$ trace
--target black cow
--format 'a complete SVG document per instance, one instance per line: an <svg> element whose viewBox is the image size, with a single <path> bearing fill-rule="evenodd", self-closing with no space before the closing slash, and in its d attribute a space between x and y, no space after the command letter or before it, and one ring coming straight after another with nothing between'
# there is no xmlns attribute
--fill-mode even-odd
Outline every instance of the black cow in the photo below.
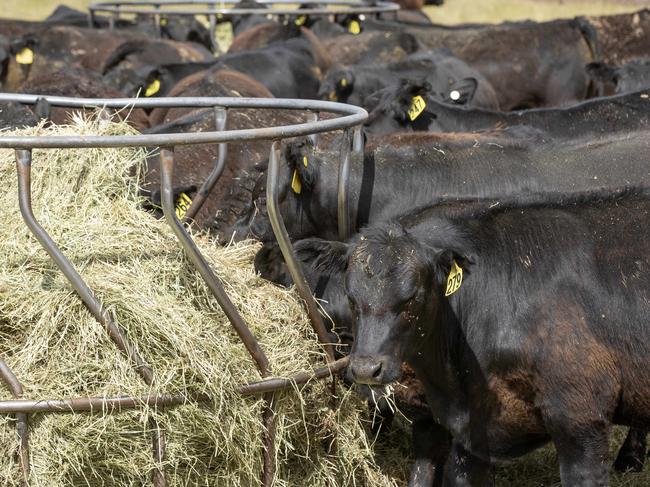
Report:
<svg viewBox="0 0 650 487"><path fill-rule="evenodd" d="M394 88L389 88L376 93L367 99L367 106L374 106L366 123L366 133L383 134L400 131L472 132L504 127L524 126L539 130L542 137L557 139L574 139L580 137L592 137L647 128L650 121L650 91L646 90L624 95L591 99L566 108L541 108L508 112L502 112L466 107L439 101L427 83L406 81ZM419 97L422 111L414 117L408 116L417 97Z"/></svg>
<svg viewBox="0 0 650 487"><path fill-rule="evenodd" d="M14 102L0 103L0 129L7 129L11 130L26 127L31 127L37 125L38 119L30 109L23 105Z"/></svg>
<svg viewBox="0 0 650 487"><path fill-rule="evenodd" d="M650 88L650 60L646 59L639 59L626 64L620 67L614 67L601 62L591 63L586 66L587 73L593 80L601 84L603 93L615 93L617 94L634 92Z"/></svg>
<svg viewBox="0 0 650 487"><path fill-rule="evenodd" d="M502 196L539 191L560 191L573 192L602 187L615 187L635 183L642 185L650 185L650 169L647 163L648 133L640 131L605 137L594 140L540 143L536 138L532 140L509 137L503 133L489 134L449 134L409 133L385 137L368 145L364 158L353 155L351 159L349 187L350 222L357 228L398 215L417 207L434 203L442 199ZM338 151L322 152L311 149L308 144L287 144L280 171L279 207L289 234L294 239L316 236L333 239L337 238ZM264 195L260 192L243 213L236 228L235 240L252 236L264 241L273 238L265 208ZM291 187L295 177L301 180L300 193ZM303 165L305 156L309 165Z"/></svg>
<svg viewBox="0 0 650 487"><path fill-rule="evenodd" d="M496 92L480 73L472 69L445 48L431 51L415 53L403 61L385 65L377 64L340 67L329 71L323 80L319 93L320 98L348 103L369 108L366 98L374 92L398 85L401 80L425 80L430 88L431 95L444 102L456 103L476 107L499 109Z"/></svg>
<svg viewBox="0 0 650 487"><path fill-rule="evenodd" d="M347 267L346 288L355 317L355 336L349 372L356 382L373 385L386 384L399 378L402 360L407 360L423 383L434 418L450 431L454 440L445 471L446 485L481 486L490 481L492 462L517 457L551 440L557 448L563 486L607 485L608 430L611 423L648 427L650 423L648 357L650 346L648 327L650 280L650 242L637 236L650 225L650 201L646 190L611 196L597 192L585 198L549 197L546 203L529 205L507 204L448 212L440 208L422 210L398 220L366 229L352 244L332 243L329 257Z"/></svg>

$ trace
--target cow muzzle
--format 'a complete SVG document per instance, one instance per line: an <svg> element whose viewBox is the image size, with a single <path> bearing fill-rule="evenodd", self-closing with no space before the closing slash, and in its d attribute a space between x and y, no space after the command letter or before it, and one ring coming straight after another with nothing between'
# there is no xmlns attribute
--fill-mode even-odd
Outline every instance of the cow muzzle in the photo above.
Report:
<svg viewBox="0 0 650 487"><path fill-rule="evenodd" d="M352 357L349 367L349 373L352 380L358 384L377 385L385 384L386 369L387 369L385 361L379 358L371 357Z"/></svg>

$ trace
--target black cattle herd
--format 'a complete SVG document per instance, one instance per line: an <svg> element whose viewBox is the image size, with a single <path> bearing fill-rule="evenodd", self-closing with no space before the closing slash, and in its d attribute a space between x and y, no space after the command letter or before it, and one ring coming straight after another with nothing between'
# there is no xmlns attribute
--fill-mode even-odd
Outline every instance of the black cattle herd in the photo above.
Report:
<svg viewBox="0 0 650 487"><path fill-rule="evenodd" d="M650 11L545 22L515 22L493 25L436 26L418 9L378 18L354 14L325 17L291 16L281 19L258 15L218 19L222 53L215 57L206 24L190 17L171 17L161 22L162 38L155 36L151 18L121 19L111 31L99 17L91 30L86 14L61 7L43 23L0 20L0 84L2 91L88 97L212 96L317 98L360 105L368 111L364 154L352 154L349 188L350 217L355 234L346 242L337 241L337 192L341 137L336 134L283 141L280 181L280 210L309 284L319 298L339 354L351 355L347 375L383 414L380 431L392 421L382 393L386 385L400 381L394 400L413 421L413 467L409 486L492 486L494 462L515 458L551 441L556 447L563 486L605 486L609 477L608 441L613 423L631 428L614 464L616 470L642 470L646 452L646 430L650 425L650 285L650 81ZM192 224L215 235L220 244L252 238L263 242L254 264L261 276L285 287L293 284L272 233L265 203L265 180L270 141L229 144L225 171ZM168 108L130 111L128 122L143 134L215 130L211 109ZM176 148L175 194L186 206L211 170L219 149L214 145ZM68 121L71 113L42 101L33 110L13 103L0 105L0 124L7 129L34 124L44 117L56 124ZM304 111L229 110L227 129L268 127L305 121ZM145 172L143 190L155 212L160 201L158 157L152 150Z"/></svg>

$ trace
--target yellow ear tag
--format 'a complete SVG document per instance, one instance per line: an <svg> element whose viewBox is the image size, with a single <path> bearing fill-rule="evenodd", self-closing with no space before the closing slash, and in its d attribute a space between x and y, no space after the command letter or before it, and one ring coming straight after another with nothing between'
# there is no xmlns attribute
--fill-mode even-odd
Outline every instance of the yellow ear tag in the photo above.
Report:
<svg viewBox="0 0 650 487"><path fill-rule="evenodd" d="M160 81L159 79L155 79L154 81L147 86L145 93L145 97L150 97L154 95L159 92L161 85Z"/></svg>
<svg viewBox="0 0 650 487"><path fill-rule="evenodd" d="M346 78L342 78L339 82L339 84L341 87L345 87L349 84L348 83Z"/></svg>
<svg viewBox="0 0 650 487"><path fill-rule="evenodd" d="M334 90L330 92L328 96L330 101L334 101L334 102L338 101L338 97L335 90L334 92Z"/></svg>
<svg viewBox="0 0 650 487"><path fill-rule="evenodd" d="M163 18L160 19L160 25L165 26L168 24L168 19L163 17Z"/></svg>
<svg viewBox="0 0 650 487"><path fill-rule="evenodd" d="M15 57L18 64L29 65L33 64L34 53L30 48L26 47L21 50L21 51L17 53Z"/></svg>
<svg viewBox="0 0 650 487"><path fill-rule="evenodd" d="M292 178L291 187L294 192L294 193L299 194L301 193L301 182L300 177L296 169L295 171L295 168L293 174Z"/></svg>
<svg viewBox="0 0 650 487"><path fill-rule="evenodd" d="M408 113L409 119L412 121L416 120L421 113L423 112L426 107L426 103L422 97L418 95L413 97L410 108L409 107Z"/></svg>
<svg viewBox="0 0 650 487"><path fill-rule="evenodd" d="M192 203L192 201L188 195L182 192L181 192L175 204L175 212L178 219L182 219L185 215L189 209Z"/></svg>
<svg viewBox="0 0 650 487"><path fill-rule="evenodd" d="M303 156L303 165L306 167L308 167L308 158L307 156Z"/></svg>
<svg viewBox="0 0 650 487"><path fill-rule="evenodd" d="M298 17L294 22L296 26L301 26L305 24L307 20L307 16L305 15L301 15L303 16Z"/></svg>
<svg viewBox="0 0 650 487"><path fill-rule="evenodd" d="M229 21L217 23L215 30L215 40L217 44L219 51L224 53L228 51L233 41L234 37L234 33L232 23Z"/></svg>
<svg viewBox="0 0 650 487"><path fill-rule="evenodd" d="M447 285L445 293L445 296L449 296L455 292L460 288L462 283L463 273L462 269L457 264L454 259L453 265L450 271L447 281Z"/></svg>
<svg viewBox="0 0 650 487"><path fill-rule="evenodd" d="M356 20L352 20L349 25L348 27L348 31L354 35L357 35L361 33L361 27L360 23Z"/></svg>

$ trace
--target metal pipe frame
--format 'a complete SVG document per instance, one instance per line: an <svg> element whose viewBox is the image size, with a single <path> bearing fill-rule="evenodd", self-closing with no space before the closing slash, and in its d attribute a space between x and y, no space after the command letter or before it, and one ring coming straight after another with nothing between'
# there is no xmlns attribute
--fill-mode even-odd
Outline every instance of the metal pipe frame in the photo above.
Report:
<svg viewBox="0 0 650 487"><path fill-rule="evenodd" d="M134 364L136 370L148 386L153 387L155 383L152 369L148 366L135 347L126 337L123 331L113 320L68 259L63 254L46 231L37 221L33 213L31 201L31 176L32 154L31 150L20 149L15 151L18 177L18 192L20 212L28 228L64 275L94 317L107 331L111 339L122 353ZM163 463L165 447L165 437L156 420L151 418L150 423L154 433L153 446L155 462L159 465ZM152 471L154 487L163 487L167 484L160 466Z"/></svg>
<svg viewBox="0 0 650 487"><path fill-rule="evenodd" d="M315 134L332 130L346 129L344 154L349 154L350 128L354 126L353 150L363 150L360 124L367 118L366 110L338 103L303 100L291 100L189 97L134 100L128 99L81 99L0 93L0 100L34 104L41 97L54 106L86 108L165 107L214 107L217 131L204 133L125 136L0 137L0 148L14 148L16 156L20 210L26 225L59 268L96 319L104 327L118 348L133 364L147 385L155 386L153 372L140 355L41 225L36 221L31 204L31 178L32 148L74 148L148 146L156 145L160 147L162 207L165 217L187 255L215 297L251 356L264 380L239 387L241 395L263 394L265 405L262 412L264 428L262 486L271 487L274 478L275 452L274 392L315 379L327 377L342 370L347 364L347 358L334 362L333 348L315 300L298 264L278 208L279 139L304 135L316 143ZM219 143L219 153L213 169L203 186L205 197L217 181L225 165L227 141L274 139L269 160L267 184L269 211L273 229L300 295L305 302L312 325L326 353L328 366L309 373L304 372L290 378L270 378L269 362L258 342L225 292L220 281L198 249L175 214L172 184L174 160L172 146L205 143ZM210 397L161 394L138 397L88 398L35 401L21 399L22 387L10 368L0 358L0 377L11 390L15 400L0 402L0 414L16 413L20 442L21 466L27 484L29 471L27 412L112 411L147 406L167 407L182 404L188 400L209 401ZM299 109L314 112L307 123L270 128L224 131L227 107L236 108ZM166 481L162 464L165 452L165 435L152 417L154 459L157 464L152 480L155 487L165 487ZM338 118L318 120L319 111L328 111L342 116Z"/></svg>
<svg viewBox="0 0 650 487"><path fill-rule="evenodd" d="M200 188L186 213L183 217L184 222L192 220L200 210L217 182L222 174L225 167L227 152L227 143L220 143L218 147L218 155L212 170ZM227 112L224 108L218 107L214 107L215 117L215 127L217 131L222 131L226 130Z"/></svg>
<svg viewBox="0 0 650 487"><path fill-rule="evenodd" d="M399 11L399 4L385 1L327 0L256 0L265 7L257 8L245 8L237 7L238 2L227 0L219 3L223 5L235 5L235 7L215 7L214 2L190 0L159 0L152 2L146 1L115 1L94 3L88 6L92 19L99 13L117 15L121 14L160 15L166 16L227 15L269 15L286 16L299 15L321 16L355 14L378 14ZM298 5L306 8L284 7ZM203 4L207 7L198 7Z"/></svg>
<svg viewBox="0 0 650 487"><path fill-rule="evenodd" d="M27 413L20 411L16 411L16 428L19 439L18 452L19 462L22 475L22 486L29 486L30 463L29 462L29 434ZM4 360L0 358L0 377L12 394L18 400L22 399L23 391L22 385L12 370Z"/></svg>
<svg viewBox="0 0 650 487"><path fill-rule="evenodd" d="M70 399L36 400L17 399L0 401L0 414L29 413L76 413L83 412L101 414L144 408L162 408L178 406L189 402L208 403L214 401L211 396L204 394L152 394L141 396L91 397L82 397ZM307 384L312 381L330 378L340 373L349 364L349 357L345 357L323 367L318 368L310 372L300 372L291 377L273 377L239 386L238 391L242 396L249 396L281 391Z"/></svg>

